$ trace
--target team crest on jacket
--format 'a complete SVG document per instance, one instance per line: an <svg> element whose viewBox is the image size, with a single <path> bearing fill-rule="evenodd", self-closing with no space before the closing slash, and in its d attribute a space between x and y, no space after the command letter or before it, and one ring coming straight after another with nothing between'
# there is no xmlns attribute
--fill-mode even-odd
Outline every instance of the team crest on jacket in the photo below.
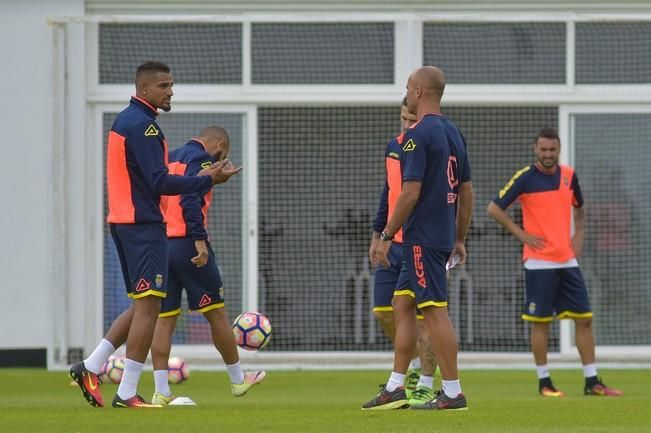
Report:
<svg viewBox="0 0 651 433"><path fill-rule="evenodd" d="M416 147L416 145L412 138L407 141L403 147L403 151L408 152L413 151Z"/></svg>
<svg viewBox="0 0 651 433"><path fill-rule="evenodd" d="M157 136L159 133L159 131L152 123L146 130L144 134L146 136Z"/></svg>
<svg viewBox="0 0 651 433"><path fill-rule="evenodd" d="M213 164L209 161L208 161L201 163L201 168L206 169L206 168L210 168L212 165Z"/></svg>

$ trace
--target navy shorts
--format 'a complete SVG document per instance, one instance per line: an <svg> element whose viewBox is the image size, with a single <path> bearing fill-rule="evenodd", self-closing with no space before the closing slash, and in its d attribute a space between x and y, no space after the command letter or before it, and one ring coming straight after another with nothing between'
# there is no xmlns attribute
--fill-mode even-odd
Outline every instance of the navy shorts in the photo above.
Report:
<svg viewBox="0 0 651 433"><path fill-rule="evenodd" d="M110 223L109 227L119 258L128 296L134 299L152 295L164 298L166 295L168 279L168 243L165 225L161 223L117 224Z"/></svg>
<svg viewBox="0 0 651 433"><path fill-rule="evenodd" d="M373 294L374 304L373 311L384 311L393 312L392 301L398 282L402 267L404 262L403 257L403 245L398 243L393 243L390 248L388 258L389 258L390 266L386 268L382 266L378 266L375 271L374 278L374 287ZM423 319L422 312L417 308L416 313L418 319Z"/></svg>
<svg viewBox="0 0 651 433"><path fill-rule="evenodd" d="M209 242L207 242L209 256L208 261L203 267L197 267L190 260L197 255L194 240L187 238L169 238L169 280L167 297L162 301L160 317L168 317L177 315L181 313L182 292L185 288L189 309L203 313L215 309L224 307L224 291L221 276L215 258L214 252Z"/></svg>
<svg viewBox="0 0 651 433"><path fill-rule="evenodd" d="M587 318L592 317L586 286L579 267L553 269L526 270L526 299L522 315L523 319L532 322L551 322L555 317L559 319L572 318Z"/></svg>
<svg viewBox="0 0 651 433"><path fill-rule="evenodd" d="M451 251L440 251L432 248L416 245L405 245L403 249L404 253L404 261L396 288L395 295L405 295L412 296L415 300L418 308L433 306L438 307L447 307L448 301L446 271L445 267Z"/></svg>
<svg viewBox="0 0 651 433"><path fill-rule="evenodd" d="M402 266L403 262L403 253L401 244L393 243L390 248L388 258L390 263L390 267L378 266L374 273L373 296L373 311L393 311L392 304L392 300L396 287Z"/></svg>

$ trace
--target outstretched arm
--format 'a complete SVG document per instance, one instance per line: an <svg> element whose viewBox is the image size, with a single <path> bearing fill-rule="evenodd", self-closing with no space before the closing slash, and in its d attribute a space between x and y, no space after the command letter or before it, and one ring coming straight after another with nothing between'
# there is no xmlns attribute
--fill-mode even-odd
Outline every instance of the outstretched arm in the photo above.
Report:
<svg viewBox="0 0 651 433"><path fill-rule="evenodd" d="M198 192L208 189L212 186L212 180L209 176L199 177L178 176L169 174L165 161L165 151L162 147L158 136L159 132L150 120L134 126L127 138L129 145L129 149L132 153L141 171L143 178L154 192L160 195L177 195L187 193ZM151 127L156 131L156 136L146 133Z"/></svg>

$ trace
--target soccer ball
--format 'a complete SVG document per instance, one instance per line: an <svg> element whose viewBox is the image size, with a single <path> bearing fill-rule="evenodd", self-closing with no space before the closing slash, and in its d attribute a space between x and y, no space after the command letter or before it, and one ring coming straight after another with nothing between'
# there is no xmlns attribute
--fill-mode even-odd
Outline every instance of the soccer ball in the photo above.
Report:
<svg viewBox="0 0 651 433"><path fill-rule="evenodd" d="M104 383L109 383L120 384L124 371L125 365L125 359L121 357L114 357L112 356L106 361L100 369L100 380Z"/></svg>
<svg viewBox="0 0 651 433"><path fill-rule="evenodd" d="M237 344L242 348L248 350L259 350L266 346L270 341L272 328L269 319L265 316L256 312L246 312L239 315L235 320L233 324L233 331Z"/></svg>
<svg viewBox="0 0 651 433"><path fill-rule="evenodd" d="M185 381L189 378L190 373L188 365L185 360L177 357L171 357L168 361L168 382L172 384L179 384Z"/></svg>

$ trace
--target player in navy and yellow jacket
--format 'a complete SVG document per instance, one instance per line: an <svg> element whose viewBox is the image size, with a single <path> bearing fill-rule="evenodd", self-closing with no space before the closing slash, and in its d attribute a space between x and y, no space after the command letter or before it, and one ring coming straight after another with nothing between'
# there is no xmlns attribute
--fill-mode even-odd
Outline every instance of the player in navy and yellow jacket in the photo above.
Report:
<svg viewBox="0 0 651 433"><path fill-rule="evenodd" d="M401 107L401 117L402 129L401 134L391 140L387 145L385 152L385 166L386 178L375 219L373 223L373 231L371 245L369 251L369 257L372 263L376 262L375 254L380 241L379 236L394 212L396 203L402 188L402 180L400 160L405 131L415 123L416 117L407 110L405 98ZM374 270L373 289L373 313L388 337L393 341L395 337L395 320L393 312L392 301L403 263L402 238L402 229L395 234L389 253L390 267L378 266ZM422 322L423 317L419 312L417 316L418 320L418 343L416 352L412 356L412 365L405 381L405 389L410 406L414 407L433 399L433 376L436 370L436 361L426 328Z"/></svg>
<svg viewBox="0 0 651 433"><path fill-rule="evenodd" d="M404 262L394 294L393 303L396 330L393 371L385 387L377 397L363 405L363 409L393 409L409 405L403 385L416 337L415 307L421 308L440 369L442 380L442 389L437 398L417 407L421 409L467 410L467 401L461 390L457 368L458 343L447 309L446 264L452 253L459 255L461 264L466 260L465 241L472 210L472 184L470 180L470 167L464 139L454 124L440 113L440 105L445 85L445 78L441 69L427 65L411 74L407 84L407 108L419 121L406 132L400 154L400 164L402 183L393 214L380 235L380 243L375 254L376 262L389 267L389 251L396 233L402 228Z"/></svg>
<svg viewBox="0 0 651 433"><path fill-rule="evenodd" d="M583 199L577 175L572 168L558 163L560 152L560 138L553 128L543 128L536 138L533 148L537 158L535 163L516 172L488 207L487 213L513 234L523 245L523 259L526 275L526 299L522 318L532 323L531 332L531 343L539 380L539 393L544 396L561 397L565 394L556 389L551 380L547 363L547 354L549 326L554 318L561 319L571 318L575 321L576 345L582 361L585 379L584 394L618 396L622 393L603 384L598 377L595 361L595 346L592 328L592 317L587 290L576 257L581 251L584 233ZM520 201L523 218L523 228L515 224L505 211L515 201ZM575 233L571 236L572 215L574 219Z"/></svg>
<svg viewBox="0 0 651 433"><path fill-rule="evenodd" d="M181 296L185 288L190 310L201 312L209 323L214 344L223 359L230 377L232 394L236 396L244 395L250 387L261 382L265 376L265 371L243 373L240 366L238 351L225 306L222 280L206 230L208 213L212 198L212 189L169 197L165 215L167 220L167 235L169 239L169 279L167 297L163 299L151 349L155 383L155 391L151 402L155 404L167 405L174 399L168 383L168 362L176 321L181 312ZM212 126L203 130L197 137L170 153L170 172L183 176L194 176L204 168L227 157L230 146L228 134L223 128Z"/></svg>
<svg viewBox="0 0 651 433"><path fill-rule="evenodd" d="M159 62L148 62L139 66L136 73L136 93L128 107L118 114L109 134L107 157L108 213L107 219L120 261L128 296L135 300L133 304L115 320L105 337L89 357L71 368L70 375L79 385L86 400L94 407L104 406L97 375L101 366L117 347L127 341L125 371L113 403L113 407L161 407L145 402L137 393L137 385L143 365L149 351L157 317L160 309L160 299L166 295L168 247L163 215L167 201L160 196L202 191L225 181L241 170L224 161L207 167L192 177L183 177L170 174L168 169L167 142L156 118L159 109L170 111L173 81L169 67Z"/></svg>
<svg viewBox="0 0 651 433"><path fill-rule="evenodd" d="M106 222L114 224L164 223L163 213L166 206L166 200L160 196L202 191L211 188L212 182L209 176L193 177L178 176L168 170L168 143L157 121L157 109L144 99L134 95L131 99L130 105L117 116L109 133L107 164L107 178L109 211Z"/></svg>
<svg viewBox="0 0 651 433"><path fill-rule="evenodd" d="M400 155L405 129L414 123L403 104L401 111L402 132L387 144L385 152L385 184L381 194L379 204L373 224L373 232L371 246L369 250L369 257L371 262L375 262L375 254L379 241L379 236L394 211L396 202L401 190L402 179L400 165ZM375 270L373 294L374 300L373 312L387 334L392 340L395 333L391 302L397 279L402 263L402 232L400 229L394 237L394 245L390 248L389 257L391 267L379 267Z"/></svg>

